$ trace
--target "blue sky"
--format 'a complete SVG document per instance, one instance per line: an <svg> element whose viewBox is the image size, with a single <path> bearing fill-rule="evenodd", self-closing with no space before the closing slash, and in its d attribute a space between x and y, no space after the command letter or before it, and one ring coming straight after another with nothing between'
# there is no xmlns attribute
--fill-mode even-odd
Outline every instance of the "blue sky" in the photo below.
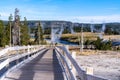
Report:
<svg viewBox="0 0 120 80"><path fill-rule="evenodd" d="M0 13L1 17L0 18L4 20L8 20L8 16L9 16L11 12L14 16L14 9L17 8L20 10L20 15L22 20L25 17L27 17L28 20L59 20L63 20L75 22L108 22L120 22L120 0L1 0L0 3Z"/></svg>

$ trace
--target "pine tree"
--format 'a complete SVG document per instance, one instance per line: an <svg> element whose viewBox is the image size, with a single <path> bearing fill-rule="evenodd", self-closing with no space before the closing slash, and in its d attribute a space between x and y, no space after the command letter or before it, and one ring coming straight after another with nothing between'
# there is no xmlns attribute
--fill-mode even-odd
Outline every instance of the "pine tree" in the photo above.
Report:
<svg viewBox="0 0 120 80"><path fill-rule="evenodd" d="M4 35L5 37L4 32L4 25L2 20L0 20L0 46L3 47L5 46L5 40Z"/></svg>
<svg viewBox="0 0 120 80"><path fill-rule="evenodd" d="M40 21L39 23L36 30L35 31L35 41L33 41L37 44L43 44L44 38L43 37L43 33L42 28L40 24Z"/></svg>
<svg viewBox="0 0 120 80"><path fill-rule="evenodd" d="M4 35L5 41L5 45L9 45L10 41L10 28L9 23L8 21L8 25L5 26L5 30L4 34L5 36Z"/></svg>
<svg viewBox="0 0 120 80"><path fill-rule="evenodd" d="M35 44L39 44L38 38L39 40L38 35L38 29L36 27L35 34L35 38L34 42Z"/></svg>
<svg viewBox="0 0 120 80"><path fill-rule="evenodd" d="M24 17L24 21L22 25L21 26L21 37L20 35L21 39L21 45L28 45L29 43L30 38L29 33L28 24L27 26L27 21L26 17Z"/></svg>
<svg viewBox="0 0 120 80"><path fill-rule="evenodd" d="M8 23L6 27L5 28L5 35L6 45L10 45L11 47L11 37L12 39L11 33L12 21L13 17L12 14L10 14Z"/></svg>
<svg viewBox="0 0 120 80"><path fill-rule="evenodd" d="M97 50L98 48L100 50L102 45L101 42L102 40L98 37L96 41L95 40L94 44Z"/></svg>
<svg viewBox="0 0 120 80"><path fill-rule="evenodd" d="M39 23L38 27L40 39L38 40L40 40L40 44L43 44L43 40L44 40L43 36L43 32L40 22Z"/></svg>
<svg viewBox="0 0 120 80"><path fill-rule="evenodd" d="M90 46L90 40L88 38L85 42L86 47L87 49L89 44Z"/></svg>
<svg viewBox="0 0 120 80"><path fill-rule="evenodd" d="M101 50L111 50L112 48L112 42L110 41L106 42L102 42L102 38L101 40L98 36L97 41L96 39L94 46L95 44L96 49Z"/></svg>

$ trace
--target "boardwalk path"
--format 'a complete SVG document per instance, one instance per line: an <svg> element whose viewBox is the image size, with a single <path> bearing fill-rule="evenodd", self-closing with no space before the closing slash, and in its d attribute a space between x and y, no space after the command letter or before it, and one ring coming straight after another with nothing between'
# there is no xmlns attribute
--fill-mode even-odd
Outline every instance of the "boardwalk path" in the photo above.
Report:
<svg viewBox="0 0 120 80"><path fill-rule="evenodd" d="M54 51L52 50L54 49L50 49L46 51L41 54L37 57L31 61L27 63L23 66L18 69L16 69L11 72L6 76L4 80L64 80L63 77L62 70L60 66L56 57L56 55Z"/></svg>

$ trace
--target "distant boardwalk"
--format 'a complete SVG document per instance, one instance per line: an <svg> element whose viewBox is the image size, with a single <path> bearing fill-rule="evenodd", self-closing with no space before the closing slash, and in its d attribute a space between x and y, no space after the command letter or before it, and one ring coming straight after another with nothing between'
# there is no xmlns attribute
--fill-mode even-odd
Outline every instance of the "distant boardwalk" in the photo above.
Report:
<svg viewBox="0 0 120 80"><path fill-rule="evenodd" d="M53 49L48 49L50 50L47 50L41 54L31 61L27 63L23 66L12 71L6 76L4 80L64 80L62 72L62 70L57 59L56 54L55 54Z"/></svg>

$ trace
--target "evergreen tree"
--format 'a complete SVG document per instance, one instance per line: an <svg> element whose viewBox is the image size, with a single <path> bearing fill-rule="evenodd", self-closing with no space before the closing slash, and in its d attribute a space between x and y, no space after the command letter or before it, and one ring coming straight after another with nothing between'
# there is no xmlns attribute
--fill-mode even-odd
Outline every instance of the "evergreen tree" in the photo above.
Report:
<svg viewBox="0 0 120 80"><path fill-rule="evenodd" d="M6 27L5 28L5 35L6 45L10 45L11 47L11 41L12 35L11 37L12 31L11 33L12 21L13 17L12 14L10 14L8 23Z"/></svg>
<svg viewBox="0 0 120 80"><path fill-rule="evenodd" d="M85 44L87 49L89 44L90 46L90 42L91 43L89 39L85 41L84 46Z"/></svg>
<svg viewBox="0 0 120 80"><path fill-rule="evenodd" d="M38 27L40 39L38 40L40 40L40 44L43 44L44 39L43 36L43 30L39 21L39 26Z"/></svg>
<svg viewBox="0 0 120 80"><path fill-rule="evenodd" d="M101 46L101 42L102 40L98 37L96 41L95 40L94 44L97 50L98 48L100 51Z"/></svg>
<svg viewBox="0 0 120 80"><path fill-rule="evenodd" d="M20 35L21 39L21 45L28 45L29 43L30 38L29 33L28 24L27 26L27 21L26 17L24 17L24 21L22 25L21 26L21 31L20 29L21 33L21 37Z"/></svg>
<svg viewBox="0 0 120 80"><path fill-rule="evenodd" d="M4 25L2 20L0 20L0 47L1 47L5 46L5 42L4 35L5 37L4 32Z"/></svg>
<svg viewBox="0 0 120 80"><path fill-rule="evenodd" d="M44 38L43 37L43 33L42 28L40 24L40 21L39 23L36 30L35 31L35 41L33 41L37 44L43 44Z"/></svg>
<svg viewBox="0 0 120 80"><path fill-rule="evenodd" d="M9 45L10 41L10 26L9 25L10 23L8 21L8 25L5 26L4 39L5 37L5 45Z"/></svg>
<svg viewBox="0 0 120 80"><path fill-rule="evenodd" d="M96 48L96 49L101 50L111 50L112 48L112 42L110 40L107 42L103 42L101 41L103 40L98 37L94 44Z"/></svg>
<svg viewBox="0 0 120 80"><path fill-rule="evenodd" d="M112 32L111 28L108 27L107 29L106 27L105 34L110 35L114 34L113 33L113 30Z"/></svg>

